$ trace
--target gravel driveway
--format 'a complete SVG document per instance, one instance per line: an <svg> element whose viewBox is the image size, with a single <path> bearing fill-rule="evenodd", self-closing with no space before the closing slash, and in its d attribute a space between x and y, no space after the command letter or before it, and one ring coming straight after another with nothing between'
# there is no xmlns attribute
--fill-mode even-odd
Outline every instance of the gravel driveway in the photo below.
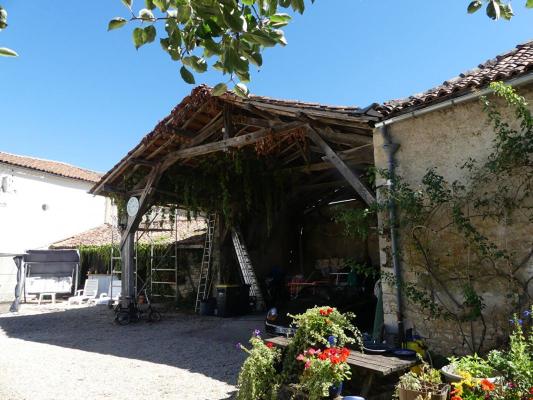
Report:
<svg viewBox="0 0 533 400"><path fill-rule="evenodd" d="M153 324L142 322L123 327L114 324L112 312L106 307L68 307L63 303L55 305L22 305L21 312L15 314L5 313L0 316L0 400L127 399L131 398L173 400L231 399L234 393L237 374L244 357L243 352L234 348L237 342L246 342L254 328L261 328L263 322L260 316L225 319L177 314L164 314L161 322Z"/></svg>

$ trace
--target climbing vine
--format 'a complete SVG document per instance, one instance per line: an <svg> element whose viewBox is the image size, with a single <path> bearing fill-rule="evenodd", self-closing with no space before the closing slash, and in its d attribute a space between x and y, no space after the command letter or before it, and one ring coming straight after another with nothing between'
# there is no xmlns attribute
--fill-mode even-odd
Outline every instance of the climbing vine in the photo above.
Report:
<svg viewBox="0 0 533 400"><path fill-rule="evenodd" d="M484 111L495 133L492 150L486 160L468 159L461 168L466 179L449 182L434 167L428 170L417 187L412 187L399 175L392 176L385 170L375 170L376 176L394 184L394 193L388 185L378 188L381 200L366 210L345 210L336 218L345 225L348 233L363 236L368 235L368 227L378 213L383 213L382 236L388 232L386 213L389 200L393 197L399 212L397 223L400 232L402 265L415 278L401 283L401 289L406 299L420 308L428 318L440 318L455 321L466 345L474 352L483 348L487 327L485 315L486 304L479 283L491 280L493 287L505 291L510 307L516 311L531 304L530 287L533 277L524 272L533 257L533 243L529 244L529 250L517 247L530 237L533 218L533 119L525 99L512 88L501 83L493 83L490 88L512 109L514 118L510 120L502 116L502 108L484 96L481 100ZM382 271L381 278L384 283L394 287L396 280L392 273ZM521 232L523 236L516 241L513 236Z"/></svg>
<svg viewBox="0 0 533 400"><path fill-rule="evenodd" d="M207 212L218 212L223 218L225 223L230 226L236 225L245 221L253 213L265 216L269 231L272 225L275 212L282 206L285 200L285 193L291 178L288 173L271 168L269 157L258 157L254 149L242 149L203 157L194 167L190 167L181 165L170 168L163 177L159 185L162 191L174 193L173 199L163 196L156 196L155 202L171 201L186 211L189 218L195 218L200 211Z"/></svg>

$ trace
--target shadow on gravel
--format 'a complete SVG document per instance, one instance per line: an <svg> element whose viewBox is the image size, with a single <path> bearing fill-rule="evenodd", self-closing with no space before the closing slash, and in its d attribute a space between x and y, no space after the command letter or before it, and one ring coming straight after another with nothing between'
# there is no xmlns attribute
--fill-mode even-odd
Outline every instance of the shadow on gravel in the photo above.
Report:
<svg viewBox="0 0 533 400"><path fill-rule="evenodd" d="M197 373L234 385L237 377L238 371L245 357L243 352L236 349L236 342L246 343L255 327L261 329L263 324L261 315L236 318L201 317L181 314L163 314L162 322L154 323L139 322L125 326L116 325L113 321L113 311L103 307L91 307L89 308L75 308L61 311L35 315L16 315L0 318L0 328L7 337L97 353L167 365Z"/></svg>

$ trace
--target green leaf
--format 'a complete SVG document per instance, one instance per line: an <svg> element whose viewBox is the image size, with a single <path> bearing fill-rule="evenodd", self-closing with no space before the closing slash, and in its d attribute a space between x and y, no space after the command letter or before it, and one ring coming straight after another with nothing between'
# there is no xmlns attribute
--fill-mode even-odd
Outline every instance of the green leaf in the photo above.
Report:
<svg viewBox="0 0 533 400"><path fill-rule="evenodd" d="M130 9L132 8L132 0L121 0L124 5Z"/></svg>
<svg viewBox="0 0 533 400"><path fill-rule="evenodd" d="M249 93L247 86L242 83L239 83L235 85L233 89L234 93L241 97L248 97Z"/></svg>
<svg viewBox="0 0 533 400"><path fill-rule="evenodd" d="M269 18L271 22L278 23L283 23L287 24L292 19L290 15L288 14L283 13L279 13L274 15L273 15Z"/></svg>
<svg viewBox="0 0 533 400"><path fill-rule="evenodd" d="M5 22L7 21L7 17L8 15L6 10L0 6L0 22Z"/></svg>
<svg viewBox="0 0 533 400"><path fill-rule="evenodd" d="M491 0L488 4L486 9L486 13L490 18L494 20L498 20L500 17L500 7L499 3L495 0Z"/></svg>
<svg viewBox="0 0 533 400"><path fill-rule="evenodd" d="M135 45L136 49L140 48L145 43L144 40L144 32L142 28L135 28L132 33L134 45Z"/></svg>
<svg viewBox="0 0 533 400"><path fill-rule="evenodd" d="M294 11L296 11L300 13L302 15L305 9L305 5L304 0L291 0L291 5Z"/></svg>
<svg viewBox="0 0 533 400"><path fill-rule="evenodd" d="M170 6L170 1L168 0L152 0L156 7L157 6L162 12L166 12Z"/></svg>
<svg viewBox="0 0 533 400"><path fill-rule="evenodd" d="M111 20L108 25L108 31L109 31L120 28L126 24L127 22L127 20L123 18L119 17L116 17Z"/></svg>
<svg viewBox="0 0 533 400"><path fill-rule="evenodd" d="M195 82L195 80L193 74L184 66L182 66L180 70L180 74L182 78L186 83L190 84L194 84Z"/></svg>
<svg viewBox="0 0 533 400"><path fill-rule="evenodd" d="M527 8L533 8L533 0L527 0L526 5Z"/></svg>
<svg viewBox="0 0 533 400"><path fill-rule="evenodd" d="M256 0L242 0L242 3L246 5L251 6L255 4Z"/></svg>
<svg viewBox="0 0 533 400"><path fill-rule="evenodd" d="M506 20L511 20L511 19L514 15L514 13L510 4L504 4L506 5L501 5L500 9L501 13L501 17Z"/></svg>
<svg viewBox="0 0 533 400"><path fill-rule="evenodd" d="M153 13L148 9L144 8L139 11L139 13L138 17L143 20L146 21L154 21L155 19L155 17Z"/></svg>
<svg viewBox="0 0 533 400"><path fill-rule="evenodd" d="M261 54L257 52L258 53L254 53L248 58L250 62L259 67L262 66L263 61L262 56Z"/></svg>
<svg viewBox="0 0 533 400"><path fill-rule="evenodd" d="M197 57L198 56L191 56L187 57L182 58L183 65L184 64L191 67L192 68L197 72L201 73L206 71L207 69L207 64L205 60L205 59Z"/></svg>
<svg viewBox="0 0 533 400"><path fill-rule="evenodd" d="M0 56L11 57L17 57L18 55L15 51L8 48L2 47L0 47Z"/></svg>
<svg viewBox="0 0 533 400"><path fill-rule="evenodd" d="M245 33L240 37L243 39L251 43L259 44L266 47L271 47L276 45L277 41L272 38L265 33L261 31L256 31L252 33L249 32Z"/></svg>
<svg viewBox="0 0 533 400"><path fill-rule="evenodd" d="M144 43L150 43L154 41L156 37L156 30L154 26L152 25L148 25L150 26L145 27L143 31L143 37Z"/></svg>
<svg viewBox="0 0 533 400"><path fill-rule="evenodd" d="M153 10L155 7L154 1L152 0L145 0L146 9L147 7L149 10Z"/></svg>
<svg viewBox="0 0 533 400"><path fill-rule="evenodd" d="M212 93L213 96L219 96L227 92L227 85L224 83L219 83L213 88Z"/></svg>
<svg viewBox="0 0 533 400"><path fill-rule="evenodd" d="M467 10L470 14L474 13L479 10L482 6L482 2L479 0L473 0L469 5Z"/></svg>

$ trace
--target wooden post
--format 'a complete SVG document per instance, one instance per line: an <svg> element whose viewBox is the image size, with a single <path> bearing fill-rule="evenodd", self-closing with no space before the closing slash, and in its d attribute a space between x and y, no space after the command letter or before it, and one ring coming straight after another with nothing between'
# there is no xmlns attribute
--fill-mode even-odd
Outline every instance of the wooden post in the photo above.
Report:
<svg viewBox="0 0 533 400"><path fill-rule="evenodd" d="M122 264L121 285L122 291L121 298L123 301L123 306L128 306L135 296L134 290L135 282L135 271L134 248L134 239L135 231L123 231L121 255ZM135 217L128 217L128 223Z"/></svg>
<svg viewBox="0 0 533 400"><path fill-rule="evenodd" d="M376 200L374 195L370 191L351 170L347 165L337 154L324 140L312 126L308 125L307 136L319 147L323 150L327 158L339 171L365 202L368 205L374 204Z"/></svg>

